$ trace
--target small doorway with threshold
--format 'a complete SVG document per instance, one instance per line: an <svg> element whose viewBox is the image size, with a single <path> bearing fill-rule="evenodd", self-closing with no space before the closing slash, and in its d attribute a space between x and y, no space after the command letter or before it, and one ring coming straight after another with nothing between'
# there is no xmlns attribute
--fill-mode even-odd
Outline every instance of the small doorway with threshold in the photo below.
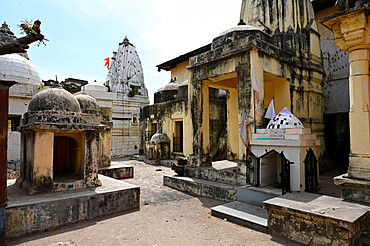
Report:
<svg viewBox="0 0 370 246"><path fill-rule="evenodd" d="M79 145L75 139L69 136L55 136L54 139L53 165L53 178L54 182L68 182L81 179L81 162L80 164L81 156L80 149L81 149Z"/></svg>

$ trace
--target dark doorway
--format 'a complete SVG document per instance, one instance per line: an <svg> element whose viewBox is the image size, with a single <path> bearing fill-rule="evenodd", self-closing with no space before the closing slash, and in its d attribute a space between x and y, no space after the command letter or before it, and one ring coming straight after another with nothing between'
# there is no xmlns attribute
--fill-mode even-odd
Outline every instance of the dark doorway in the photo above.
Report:
<svg viewBox="0 0 370 246"><path fill-rule="evenodd" d="M175 124L175 131L173 134L173 152L178 152L182 153L183 151L183 122L181 121L176 121Z"/></svg>
<svg viewBox="0 0 370 246"><path fill-rule="evenodd" d="M61 182L66 182L72 180L80 179L80 175L78 175L77 164L77 150L78 146L76 142L73 138L62 136L56 136L54 139L54 146L53 169L53 177L54 181Z"/></svg>

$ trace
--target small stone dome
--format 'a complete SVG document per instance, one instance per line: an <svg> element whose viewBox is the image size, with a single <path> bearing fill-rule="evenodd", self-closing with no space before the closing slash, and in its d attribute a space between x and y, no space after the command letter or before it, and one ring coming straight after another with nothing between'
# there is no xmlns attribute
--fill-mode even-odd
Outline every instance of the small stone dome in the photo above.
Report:
<svg viewBox="0 0 370 246"><path fill-rule="evenodd" d="M236 31L253 31L253 30L257 31L261 31L261 30L253 26L249 25L239 25L234 27L233 27L224 31L225 32L220 33L219 37L220 36L223 36L229 33Z"/></svg>
<svg viewBox="0 0 370 246"><path fill-rule="evenodd" d="M167 91L177 91L179 86L180 85L173 80L172 79L169 83L162 87L157 90L156 93L158 92Z"/></svg>
<svg viewBox="0 0 370 246"><path fill-rule="evenodd" d="M78 101L79 102L82 113L92 114L97 115L100 113L100 108L96 99L89 95L82 93L81 94L75 95L75 97Z"/></svg>
<svg viewBox="0 0 370 246"><path fill-rule="evenodd" d="M69 92L59 86L54 86L43 90L37 93L32 99L29 104L28 108L28 112L44 111L49 110L58 111L81 112L80 104L76 98Z"/></svg>
<svg viewBox="0 0 370 246"><path fill-rule="evenodd" d="M170 141L167 136L161 133L158 133L158 132L154 134L151 139L150 142L162 143L163 142L168 142Z"/></svg>
<svg viewBox="0 0 370 246"><path fill-rule="evenodd" d="M85 85L82 87L82 91L98 91L107 92L108 90L109 89L105 86L100 84L94 83L96 84L89 84Z"/></svg>
<svg viewBox="0 0 370 246"><path fill-rule="evenodd" d="M281 112L268 122L267 129L281 129L300 128L304 128L304 127L300 120L295 116L285 107Z"/></svg>
<svg viewBox="0 0 370 246"><path fill-rule="evenodd" d="M27 59L17 54L9 54L5 55L0 55L0 79L5 80L15 81L19 83L22 83L38 85L42 82L41 81L40 75L36 67Z"/></svg>

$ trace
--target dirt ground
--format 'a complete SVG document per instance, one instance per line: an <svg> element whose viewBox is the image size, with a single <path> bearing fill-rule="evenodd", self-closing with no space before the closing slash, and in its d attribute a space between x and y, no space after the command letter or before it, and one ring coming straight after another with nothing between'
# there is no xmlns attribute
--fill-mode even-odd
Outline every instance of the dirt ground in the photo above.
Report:
<svg viewBox="0 0 370 246"><path fill-rule="evenodd" d="M123 181L141 186L141 206L139 210L135 210L69 225L50 231L32 234L24 237L8 241L9 245L41 246L46 245L64 245L57 242L74 242L68 245L88 246L99 245L109 246L114 245L197 245L298 245L298 244L278 236L274 236L237 225L210 215L210 208L223 203L213 199L191 196L164 186L162 181L164 174L175 174L170 168L159 166L151 166L138 161L120 160L114 160L113 165L124 162L134 166L134 178Z"/></svg>

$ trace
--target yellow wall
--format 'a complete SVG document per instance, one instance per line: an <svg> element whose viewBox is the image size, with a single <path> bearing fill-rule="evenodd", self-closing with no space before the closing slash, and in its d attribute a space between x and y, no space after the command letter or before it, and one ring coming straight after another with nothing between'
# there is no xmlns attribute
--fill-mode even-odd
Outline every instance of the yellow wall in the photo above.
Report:
<svg viewBox="0 0 370 246"><path fill-rule="evenodd" d="M275 109L276 114L280 112L284 107L287 107L290 111L290 92L289 83L286 78L282 78L268 74L265 73L264 80L264 108L268 108L269 105L272 99L274 99L274 103Z"/></svg>
<svg viewBox="0 0 370 246"><path fill-rule="evenodd" d="M50 146L54 146L54 132L49 132L40 131L35 133L34 145L33 154L34 158L33 163L34 167L33 168L33 180L37 180L44 177L53 177L53 151L50 151Z"/></svg>
<svg viewBox="0 0 370 246"><path fill-rule="evenodd" d="M188 80L188 69L185 67L189 65L189 61L188 60L186 61L181 63L176 66L175 68L171 69L171 76L172 80L175 76L176 78L176 82L180 84L186 80Z"/></svg>

